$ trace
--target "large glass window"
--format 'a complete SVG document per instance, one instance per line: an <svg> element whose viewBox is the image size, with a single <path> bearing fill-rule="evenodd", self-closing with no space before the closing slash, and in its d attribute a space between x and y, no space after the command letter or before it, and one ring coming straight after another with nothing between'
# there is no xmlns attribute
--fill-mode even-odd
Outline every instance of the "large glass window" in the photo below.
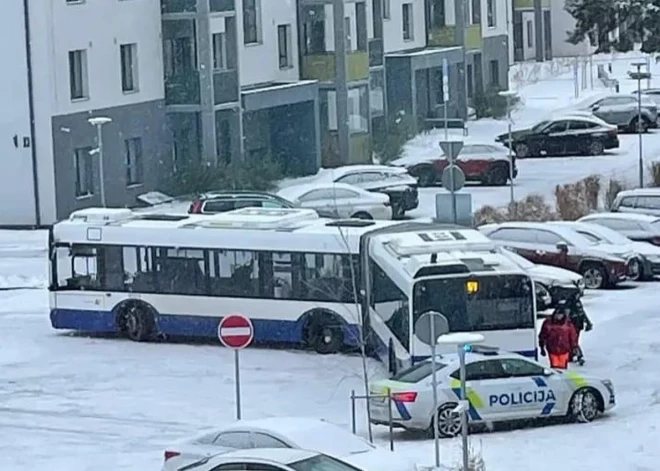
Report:
<svg viewBox="0 0 660 471"><path fill-rule="evenodd" d="M400 290L387 274L375 263L371 262L371 294L370 305L385 322L394 335L405 348L409 349L410 343L409 300L407 294Z"/></svg>
<svg viewBox="0 0 660 471"><path fill-rule="evenodd" d="M325 11L323 5L303 6L303 16L304 20L303 27L303 35L304 55L322 54L326 52L325 39Z"/></svg>
<svg viewBox="0 0 660 471"><path fill-rule="evenodd" d="M404 370L392 377L392 381L415 384L432 375L433 370L433 363L429 359L428 361L424 361ZM435 370L436 372L446 367L447 365L436 361L436 366Z"/></svg>
<svg viewBox="0 0 660 471"><path fill-rule="evenodd" d="M425 312L432 310L442 313L448 320L451 332L466 332L533 328L535 320L533 305L534 292L529 278L522 275L493 275L491 276L466 276L425 280L416 282L413 297L414 322Z"/></svg>
<svg viewBox="0 0 660 471"><path fill-rule="evenodd" d="M384 75L382 71L374 71L370 73L370 85L369 89L370 93L370 107L372 116L375 117L384 115Z"/></svg>
<svg viewBox="0 0 660 471"><path fill-rule="evenodd" d="M349 89L348 97L349 130L354 133L368 132L369 120L369 111L368 86Z"/></svg>

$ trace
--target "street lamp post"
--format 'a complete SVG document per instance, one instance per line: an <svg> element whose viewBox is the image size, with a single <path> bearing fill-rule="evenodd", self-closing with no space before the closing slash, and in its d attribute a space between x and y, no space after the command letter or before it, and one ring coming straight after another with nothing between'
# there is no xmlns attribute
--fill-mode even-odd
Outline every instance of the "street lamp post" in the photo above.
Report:
<svg viewBox="0 0 660 471"><path fill-rule="evenodd" d="M104 172L104 164L103 143L102 126L111 122L112 122L112 119L107 117L95 117L87 119L91 125L96 127L97 135L99 162L100 195L102 207L106 207L105 187Z"/></svg>
<svg viewBox="0 0 660 471"><path fill-rule="evenodd" d="M639 150L638 157L639 185L641 189L644 185L644 173L643 150L643 140L642 136L643 132L643 126L641 100L641 81L645 79L649 80L651 78L651 74L649 70L645 71L640 70L643 66L648 68L648 62L635 62L630 65L636 67L636 71L629 71L628 74L630 78L637 81L637 90L638 110L637 122L638 144Z"/></svg>
<svg viewBox="0 0 660 471"><path fill-rule="evenodd" d="M460 380L461 400L457 409L461 414L461 435L462 439L463 471L467 471L469 467L468 428L468 422L469 400L467 399L466 382L466 364L465 360L466 346L484 342L484 336L480 334L466 333L449 333L451 334L441 335L438 339L436 343L446 345L453 345L457 346L460 363Z"/></svg>
<svg viewBox="0 0 660 471"><path fill-rule="evenodd" d="M514 185L514 167L513 152L512 148L513 144L512 139L511 99L518 94L514 91L508 90L498 92L500 96L506 97L507 107L508 135L508 150L509 170L510 192L510 204L512 208L515 206Z"/></svg>

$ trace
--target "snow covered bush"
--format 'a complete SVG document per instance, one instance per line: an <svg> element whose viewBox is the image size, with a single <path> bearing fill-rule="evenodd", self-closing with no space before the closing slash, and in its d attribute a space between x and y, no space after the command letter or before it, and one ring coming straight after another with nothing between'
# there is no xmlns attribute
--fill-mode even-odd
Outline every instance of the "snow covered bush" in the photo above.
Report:
<svg viewBox="0 0 660 471"><path fill-rule="evenodd" d="M391 115L387 123L387 127L384 133L374 134L373 141L373 150L377 159L381 164L385 164L394 160L400 157L402 153L404 145L417 134L417 128L415 120L413 116L407 115L404 111L400 111Z"/></svg>
<svg viewBox="0 0 660 471"><path fill-rule="evenodd" d="M600 192L600 177L593 175L576 182L562 185L557 185L555 189L556 207L557 212L562 220L574 221L598 209L598 204Z"/></svg>
<svg viewBox="0 0 660 471"><path fill-rule="evenodd" d="M604 198L604 207L608 212L612 209L614 201L619 192L623 191L627 189L627 185L622 181L615 179L609 179L608 186L605 191Z"/></svg>
<svg viewBox="0 0 660 471"><path fill-rule="evenodd" d="M507 98L499 95L499 91L495 88L490 88L484 91L478 91L475 95L472 105L475 111L476 117L477 119L489 117L498 119L507 116ZM521 99L517 96L510 97L512 109L515 109Z"/></svg>
<svg viewBox="0 0 660 471"><path fill-rule="evenodd" d="M655 188L660 187L660 161L655 161L657 162L652 162L649 166L649 171L651 178L651 187Z"/></svg>
<svg viewBox="0 0 660 471"><path fill-rule="evenodd" d="M480 226L485 224L498 223L509 221L543 221L556 220L557 216L550 205L547 204L542 196L538 194L531 194L523 199L507 206L503 208L498 208L491 206L484 206L474 213L475 226Z"/></svg>

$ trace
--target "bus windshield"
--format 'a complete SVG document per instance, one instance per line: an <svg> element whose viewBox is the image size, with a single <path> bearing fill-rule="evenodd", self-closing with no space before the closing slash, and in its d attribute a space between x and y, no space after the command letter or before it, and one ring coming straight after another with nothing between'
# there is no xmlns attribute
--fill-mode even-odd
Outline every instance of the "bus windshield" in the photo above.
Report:
<svg viewBox="0 0 660 471"><path fill-rule="evenodd" d="M535 328L535 317L533 300L534 292L530 278L524 275L477 275L471 274L468 276L420 280L415 284L413 298L413 319L414 323L424 313L431 310L439 312L447 318L451 332L468 332Z"/></svg>

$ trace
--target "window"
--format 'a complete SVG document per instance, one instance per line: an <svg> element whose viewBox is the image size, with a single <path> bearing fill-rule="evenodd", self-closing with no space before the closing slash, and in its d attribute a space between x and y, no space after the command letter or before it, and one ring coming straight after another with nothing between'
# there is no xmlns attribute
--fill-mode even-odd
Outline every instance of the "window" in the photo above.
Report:
<svg viewBox="0 0 660 471"><path fill-rule="evenodd" d="M406 349L409 349L410 339L409 304L408 297L390 278L380 267L373 262L370 262L372 275L371 281L372 285L371 296L369 303L383 320L399 341Z"/></svg>
<svg viewBox="0 0 660 471"><path fill-rule="evenodd" d="M333 199L333 192L328 189L320 189L318 190L314 190L307 193L298 198L300 199L298 200L307 202L312 201L316 201L326 199Z"/></svg>
<svg viewBox="0 0 660 471"><path fill-rule="evenodd" d="M359 194L350 190L344 189L335 189L334 192L334 198L339 199L345 199L356 198L360 196Z"/></svg>
<svg viewBox="0 0 660 471"><path fill-rule="evenodd" d="M165 40L164 45L164 67L165 77L169 77L188 73L193 70L197 69L196 35L192 36L183 36Z"/></svg>
<svg viewBox="0 0 660 471"><path fill-rule="evenodd" d="M471 0L471 17L472 25L481 25L481 0Z"/></svg>
<svg viewBox="0 0 660 471"><path fill-rule="evenodd" d="M505 374L502 368L500 360L487 360L466 364L466 381L486 380L491 379L497 379L505 377ZM450 376L456 379L460 379L460 370L455 370Z"/></svg>
<svg viewBox="0 0 660 471"><path fill-rule="evenodd" d="M356 51L367 52L368 50L367 23L366 2L355 2L355 23L356 45Z"/></svg>
<svg viewBox="0 0 660 471"><path fill-rule="evenodd" d="M445 0L430 0L428 6L429 4L429 17L431 21L431 28L441 28L446 26L446 19Z"/></svg>
<svg viewBox="0 0 660 471"><path fill-rule="evenodd" d="M534 44L533 24L531 20L526 21L527 42L527 46L528 48L532 48Z"/></svg>
<svg viewBox="0 0 660 471"><path fill-rule="evenodd" d="M568 128L569 131L576 131L589 129L591 127L595 126L595 124L584 121L569 121Z"/></svg>
<svg viewBox="0 0 660 471"><path fill-rule="evenodd" d="M323 5L307 5L303 7L303 13L305 20L303 27L304 51L306 55L322 54L326 52L325 41L325 11Z"/></svg>
<svg viewBox="0 0 660 471"><path fill-rule="evenodd" d="M535 243L535 238L534 233L530 230L526 229L508 228L502 228L488 235L489 238L496 240L510 241L514 242L531 243Z"/></svg>
<svg viewBox="0 0 660 471"><path fill-rule="evenodd" d="M82 148L74 149L75 188L75 197L82 197L94 195L94 169L93 158L95 157L90 154L93 149L90 147L86 147Z"/></svg>
<svg viewBox="0 0 660 471"><path fill-rule="evenodd" d="M255 463L246 463L246 471L284 471L284 469L278 466L261 463Z"/></svg>
<svg viewBox="0 0 660 471"><path fill-rule="evenodd" d="M487 26L490 27L496 27L496 21L497 23L496 14L496 9L495 0L487 0Z"/></svg>
<svg viewBox="0 0 660 471"><path fill-rule="evenodd" d="M241 449L252 448L250 436L249 432L228 432L219 434L214 441L214 445L223 447Z"/></svg>
<svg viewBox="0 0 660 471"><path fill-rule="evenodd" d="M596 244L604 242L603 239L602 239L591 233L578 230L575 231L580 234L582 236L587 239L591 242Z"/></svg>
<svg viewBox="0 0 660 471"><path fill-rule="evenodd" d="M369 89L370 93L370 100L371 114L375 117L384 115L384 75L382 71L372 71L370 74L370 85Z"/></svg>
<svg viewBox="0 0 660 471"><path fill-rule="evenodd" d="M143 166L142 143L141 138L132 138L124 141L125 145L126 165L126 180L128 186L143 184Z"/></svg>
<svg viewBox="0 0 660 471"><path fill-rule="evenodd" d="M404 3L402 6L402 21L403 39L409 41L413 40L413 7L412 3Z"/></svg>
<svg viewBox="0 0 660 471"><path fill-rule="evenodd" d="M260 261L257 252L236 250L210 250L208 254L209 278L209 286L211 295L215 296L260 297L260 284L259 275Z"/></svg>
<svg viewBox="0 0 660 471"><path fill-rule="evenodd" d="M137 50L137 44L133 43L134 44L125 44L120 46L121 67L122 79L122 92L134 92L138 90L138 73Z"/></svg>
<svg viewBox="0 0 660 471"><path fill-rule="evenodd" d="M549 134L554 133L561 133L566 131L567 129L568 121L558 121L553 123L544 130L544 132Z"/></svg>
<svg viewBox="0 0 660 471"><path fill-rule="evenodd" d="M252 443L255 448L290 448L287 444L276 438L266 434L262 433L252 433Z"/></svg>
<svg viewBox="0 0 660 471"><path fill-rule="evenodd" d="M283 69L292 68L292 63L291 52L290 48L291 44L291 25L280 25L277 27L278 41L278 54L279 68Z"/></svg>
<svg viewBox="0 0 660 471"><path fill-rule="evenodd" d="M391 378L392 381L407 383L417 383L430 376L433 371L433 363L430 361L424 361L400 372ZM446 365L436 361L436 372L446 367Z"/></svg>
<svg viewBox="0 0 660 471"><path fill-rule="evenodd" d="M636 197L634 196L627 196L629 197L624 197L619 204L619 207L623 207L634 208L635 206Z"/></svg>
<svg viewBox="0 0 660 471"><path fill-rule="evenodd" d="M473 78L473 65L468 63L467 68L467 94L468 98L472 98L474 93Z"/></svg>
<svg viewBox="0 0 660 471"><path fill-rule="evenodd" d="M351 268L352 259L345 255L331 254L304 254L302 258L301 275L302 282L300 291L301 299L317 301L336 302L353 301L353 274ZM354 264L355 273L357 276L357 266Z"/></svg>
<svg viewBox="0 0 660 471"><path fill-rule="evenodd" d="M296 471L358 471L360 470L347 463L338 460L327 455L317 455L313 457L289 464L288 466Z"/></svg>
<svg viewBox="0 0 660 471"><path fill-rule="evenodd" d="M226 38L225 33L213 33L212 36L213 60L213 66L214 70L227 70Z"/></svg>
<svg viewBox="0 0 660 471"><path fill-rule="evenodd" d="M550 245L555 245L561 242L566 242L559 236L551 232L542 230L534 231L536 236L536 240L539 244Z"/></svg>
<svg viewBox="0 0 660 471"><path fill-rule="evenodd" d="M70 95L71 100L78 100L88 98L88 86L87 63L87 57L86 50L75 50L69 52Z"/></svg>
<svg viewBox="0 0 660 471"><path fill-rule="evenodd" d="M244 44L254 44L260 42L260 21L259 0L243 0L243 24Z"/></svg>
<svg viewBox="0 0 660 471"><path fill-rule="evenodd" d="M345 43L346 51L347 53L352 51L353 49L352 38L352 27L351 18L349 17L345 17L344 20L344 31L346 39L346 45Z"/></svg>
<svg viewBox="0 0 660 471"><path fill-rule="evenodd" d="M545 369L541 366L522 359L504 359L500 360L502 369L506 377L518 377L539 376L543 376Z"/></svg>
<svg viewBox="0 0 660 471"><path fill-rule="evenodd" d="M590 219L583 221L585 222L598 224L614 230L622 230L626 231L635 230L640 230L641 226L635 222L621 219L607 218L603 218L599 219Z"/></svg>
<svg viewBox="0 0 660 471"><path fill-rule="evenodd" d="M650 196L639 196L636 203L636 207L647 209L653 209L655 210L660 209L660 197Z"/></svg>
<svg viewBox="0 0 660 471"><path fill-rule="evenodd" d="M498 88L500 87L499 72L499 60L489 60L490 76L490 85L493 87Z"/></svg>
<svg viewBox="0 0 660 471"><path fill-rule="evenodd" d="M391 0L382 0L383 16L384 19L390 19L391 17Z"/></svg>
<svg viewBox="0 0 660 471"><path fill-rule="evenodd" d="M368 132L369 126L369 112L367 95L368 91L368 87L364 86L349 89L348 94L348 99L349 129L351 133ZM330 92L329 95L336 96L335 92ZM335 119L335 128L336 126L336 117Z"/></svg>

